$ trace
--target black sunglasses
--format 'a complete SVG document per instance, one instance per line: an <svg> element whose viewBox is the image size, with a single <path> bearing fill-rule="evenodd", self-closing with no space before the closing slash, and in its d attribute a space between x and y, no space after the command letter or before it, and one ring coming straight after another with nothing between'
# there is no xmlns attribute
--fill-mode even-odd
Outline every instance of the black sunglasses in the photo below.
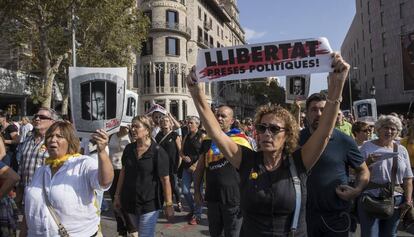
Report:
<svg viewBox="0 0 414 237"><path fill-rule="evenodd" d="M268 124L270 125L262 124L256 124L255 127L256 131L261 134L263 134L265 133L267 129L274 135L275 135L286 130L285 128L277 126L278 125Z"/></svg>
<svg viewBox="0 0 414 237"><path fill-rule="evenodd" d="M47 116L43 115L36 114L33 116L33 120L37 119L38 118L41 120L53 120L53 119Z"/></svg>

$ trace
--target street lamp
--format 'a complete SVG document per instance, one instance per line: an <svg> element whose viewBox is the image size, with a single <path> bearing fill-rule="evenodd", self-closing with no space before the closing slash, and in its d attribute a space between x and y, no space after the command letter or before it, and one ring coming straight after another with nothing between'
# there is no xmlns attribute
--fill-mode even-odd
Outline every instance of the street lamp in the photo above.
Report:
<svg viewBox="0 0 414 237"><path fill-rule="evenodd" d="M355 66L354 67L353 66L349 72L348 78L349 92L349 106L351 115L353 115L352 110L353 112L352 105L352 78L351 76L352 70L358 70L359 68Z"/></svg>
<svg viewBox="0 0 414 237"><path fill-rule="evenodd" d="M369 94L370 94L372 98L375 98L376 90L375 85L372 85L369 90Z"/></svg>

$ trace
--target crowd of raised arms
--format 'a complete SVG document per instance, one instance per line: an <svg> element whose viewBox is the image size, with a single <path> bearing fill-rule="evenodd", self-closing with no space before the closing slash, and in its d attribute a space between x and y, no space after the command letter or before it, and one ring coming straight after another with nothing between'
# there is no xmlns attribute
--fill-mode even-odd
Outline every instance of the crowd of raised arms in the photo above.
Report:
<svg viewBox="0 0 414 237"><path fill-rule="evenodd" d="M98 130L89 137L80 139L69 120L61 118L53 109L41 108L31 117L24 117L14 122L6 112L0 112L0 237L18 236L106 236L100 227L100 212L108 210L108 204L103 197L105 192L111 197L118 236L155 236L158 217L173 221L175 212L185 212L189 226L201 224L203 206L206 210L210 237L286 236L335 237L348 236L359 227L360 236L396 236L399 227L409 230L413 223L412 206L414 151L414 120L395 113L379 115L377 120L354 121L352 114L345 116L340 109L342 91L350 68L339 54L332 53L332 72L328 75L329 85L327 94L317 93L310 95L303 107L297 102L287 108L273 104L259 106L253 118L236 118L230 106L222 105L212 109L207 100L193 68L185 79L198 113L180 121L163 109L152 109L151 113L134 117L131 123L110 136L103 130ZM19 221L18 213L23 214L23 219ZM390 205L391 210L381 210Z"/></svg>

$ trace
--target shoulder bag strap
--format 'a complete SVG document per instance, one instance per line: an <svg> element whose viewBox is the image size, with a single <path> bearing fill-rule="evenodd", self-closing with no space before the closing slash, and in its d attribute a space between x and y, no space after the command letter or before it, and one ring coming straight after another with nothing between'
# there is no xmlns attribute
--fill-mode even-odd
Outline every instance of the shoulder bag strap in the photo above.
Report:
<svg viewBox="0 0 414 237"><path fill-rule="evenodd" d="M160 142L157 143L160 144L174 131L171 131L167 133L160 141Z"/></svg>
<svg viewBox="0 0 414 237"><path fill-rule="evenodd" d="M396 180L396 176L398 168L398 154L393 157L393 161L391 177L391 193L390 191L391 198L394 194L395 184ZM393 150L396 154L398 151L398 145L395 143L393 143Z"/></svg>
<svg viewBox="0 0 414 237"><path fill-rule="evenodd" d="M295 209L292 221L291 228L291 237L297 229L301 206L301 182L297 174L297 170L292 157L289 157L289 167L292 180L294 185L296 202L295 205Z"/></svg>
<svg viewBox="0 0 414 237"><path fill-rule="evenodd" d="M55 210L52 206L48 198L48 196L46 192L45 183L45 175L46 171L44 168L43 177L43 195L48 209L53 219L57 225L58 227L58 232L61 237L69 237L69 235L67 232L67 231L61 222Z"/></svg>

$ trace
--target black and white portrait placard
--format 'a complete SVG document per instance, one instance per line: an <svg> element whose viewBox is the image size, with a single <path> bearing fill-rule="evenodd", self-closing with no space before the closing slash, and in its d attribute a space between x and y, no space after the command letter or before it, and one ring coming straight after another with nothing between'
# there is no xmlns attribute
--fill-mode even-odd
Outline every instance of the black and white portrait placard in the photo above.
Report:
<svg viewBox="0 0 414 237"><path fill-rule="evenodd" d="M124 112L122 118L121 124L122 126L126 126L131 124L133 118L138 115L137 109L138 103L138 94L132 91L128 90L126 90L125 93Z"/></svg>
<svg viewBox="0 0 414 237"><path fill-rule="evenodd" d="M299 101L306 100L307 97L309 93L310 81L310 75L296 75L292 76L287 76L286 79L286 102L289 103L294 103L292 102L296 100Z"/></svg>
<svg viewBox="0 0 414 237"><path fill-rule="evenodd" d="M366 100L362 100L354 101L353 106L355 117L357 121L358 120L364 121L362 120L376 121L377 119L377 113L376 100L374 99L364 99Z"/></svg>
<svg viewBox="0 0 414 237"><path fill-rule="evenodd" d="M105 129L109 135L119 131L119 128L124 109L124 103L125 91L127 72L127 68L97 68L75 67L69 67L69 75L71 106L72 116L75 127L79 137L85 137L89 138L91 133L95 132L98 129Z"/></svg>

